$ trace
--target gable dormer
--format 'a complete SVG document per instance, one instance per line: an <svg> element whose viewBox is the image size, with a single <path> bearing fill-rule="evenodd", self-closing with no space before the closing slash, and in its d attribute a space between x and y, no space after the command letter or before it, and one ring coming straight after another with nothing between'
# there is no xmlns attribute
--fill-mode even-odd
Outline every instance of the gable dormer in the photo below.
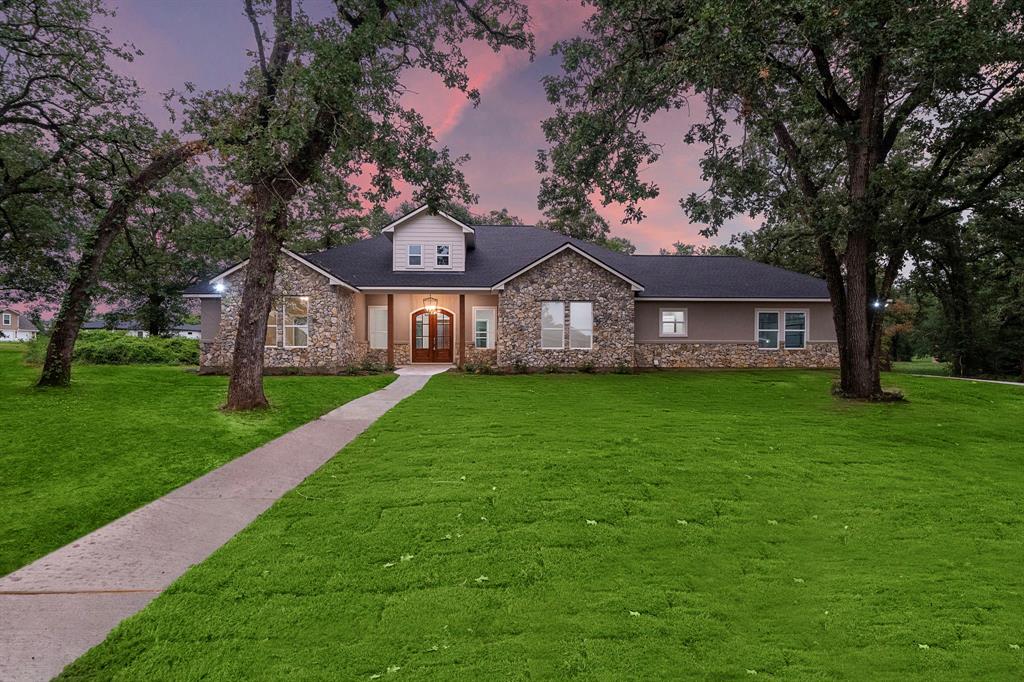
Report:
<svg viewBox="0 0 1024 682"><path fill-rule="evenodd" d="M465 272L466 251L474 246L474 229L443 212L432 213L424 205L390 224L381 231L392 241L393 271Z"/></svg>

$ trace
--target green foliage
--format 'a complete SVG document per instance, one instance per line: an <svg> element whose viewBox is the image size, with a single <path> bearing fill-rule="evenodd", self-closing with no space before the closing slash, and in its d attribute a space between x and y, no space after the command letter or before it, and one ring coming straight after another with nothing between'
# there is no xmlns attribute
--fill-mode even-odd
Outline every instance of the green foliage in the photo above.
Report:
<svg viewBox="0 0 1024 682"><path fill-rule="evenodd" d="M0 451L0 565L1 576L112 521L215 468L352 399L382 387L393 379L386 377L268 377L265 383L274 407L251 415L228 414L218 410L225 397L226 378L217 376L200 376L177 367L145 366L77 366L73 390L31 388L39 370L22 364L19 350L0 345L0 392L5 398L0 420L5 446Z"/></svg>
<svg viewBox="0 0 1024 682"><path fill-rule="evenodd" d="M73 356L74 361L91 364L110 365L149 364L182 365L199 365L199 344L198 340L179 337L150 337L142 338L121 332L96 330L80 333L77 339ZM32 364L42 364L49 338L41 335L27 345L26 361Z"/></svg>
<svg viewBox="0 0 1024 682"><path fill-rule="evenodd" d="M909 393L908 404L839 403L828 395L829 372L770 370L611 375L439 376L388 413L303 483L64 672L64 679L201 679L215 681L257 678L423 680L1011 680L1021 677L1020 600L1024 478L1024 388L892 375L885 380Z"/></svg>

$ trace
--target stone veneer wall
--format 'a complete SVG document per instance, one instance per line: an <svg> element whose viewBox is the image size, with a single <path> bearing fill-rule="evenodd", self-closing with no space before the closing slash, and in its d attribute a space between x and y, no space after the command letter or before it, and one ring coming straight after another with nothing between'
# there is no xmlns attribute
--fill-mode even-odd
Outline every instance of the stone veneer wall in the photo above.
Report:
<svg viewBox="0 0 1024 682"><path fill-rule="evenodd" d="M497 350L497 365L507 367L520 363L533 368L554 365L571 368L587 363L597 367L611 368L621 364L632 366L634 361L634 294L629 284L603 268L574 252L563 251L506 284L498 299ZM561 350L540 349L540 327L541 305L542 301L591 301L593 311L593 347L589 350L568 350L569 306L565 306L565 348Z"/></svg>
<svg viewBox="0 0 1024 682"><path fill-rule="evenodd" d="M358 352L354 337L355 321L354 295L340 287L331 286L326 278L290 257L281 256L274 286L274 304L279 310L283 296L309 296L309 342L305 348L283 348L283 317L279 321L277 346L264 348L264 361L266 369L293 368L310 372L336 372L357 361ZM221 301L221 321L217 338L212 342L202 344L200 363L202 371L222 371L230 367L237 326L237 314L241 299L245 273L244 268L226 277L226 290Z"/></svg>
<svg viewBox="0 0 1024 682"><path fill-rule="evenodd" d="M835 368L839 366L838 345L834 342L809 342L805 349L782 349L775 351L760 350L754 342L748 344L740 343L637 343L636 348L636 364L640 367L685 368L768 368L779 367L802 368Z"/></svg>

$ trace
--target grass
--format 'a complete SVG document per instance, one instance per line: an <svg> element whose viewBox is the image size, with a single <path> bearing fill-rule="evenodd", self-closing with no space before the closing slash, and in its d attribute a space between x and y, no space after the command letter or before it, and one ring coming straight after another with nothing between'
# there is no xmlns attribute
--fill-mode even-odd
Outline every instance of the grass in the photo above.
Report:
<svg viewBox="0 0 1024 682"><path fill-rule="evenodd" d="M176 366L75 366L72 389L38 389L32 386L39 370L21 363L22 344L0 344L0 574L8 573L349 400L388 384L390 377L278 377L266 379L266 389L274 407L264 413L252 415L225 414L217 410L227 394L225 377L200 376Z"/></svg>
<svg viewBox="0 0 1024 682"><path fill-rule="evenodd" d="M484 376L444 375L398 406L274 507L63 673L66 680L237 679L748 679L753 675L797 679L1020 679L1024 674L1024 505L1024 392L1010 387L888 376L911 400L901 404L843 403L829 396L831 373L806 371L737 371L608 375Z"/></svg>
<svg viewBox="0 0 1024 682"><path fill-rule="evenodd" d="M906 374L919 374L941 376L950 376L951 372L949 363L943 362L936 362L933 358L919 357L909 361L892 362L892 372Z"/></svg>

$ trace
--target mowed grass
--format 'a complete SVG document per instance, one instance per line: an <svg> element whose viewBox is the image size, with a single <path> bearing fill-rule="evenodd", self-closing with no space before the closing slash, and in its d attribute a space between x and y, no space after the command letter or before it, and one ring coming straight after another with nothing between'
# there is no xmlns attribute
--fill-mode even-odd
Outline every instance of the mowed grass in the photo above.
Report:
<svg viewBox="0 0 1024 682"><path fill-rule="evenodd" d="M72 389L37 389L32 386L40 370L22 364L22 344L0 344L0 575L6 574L347 401L388 384L391 376L349 377L267 377L266 389L273 408L255 415L224 414L217 409L226 397L226 378L197 375L178 366L74 366Z"/></svg>
<svg viewBox="0 0 1024 682"><path fill-rule="evenodd" d="M892 371L896 373L933 375L942 376L950 376L951 371L949 362L937 362L931 358L918 357L910 361L900 361L892 363Z"/></svg>
<svg viewBox="0 0 1024 682"><path fill-rule="evenodd" d="M905 390L909 404L847 404L829 396L830 373L807 371L739 371L620 375L441 376L393 410L253 524L64 672L64 679L514 680L519 679L764 679L1021 679L1024 671L1024 389L889 375L885 383Z"/></svg>

